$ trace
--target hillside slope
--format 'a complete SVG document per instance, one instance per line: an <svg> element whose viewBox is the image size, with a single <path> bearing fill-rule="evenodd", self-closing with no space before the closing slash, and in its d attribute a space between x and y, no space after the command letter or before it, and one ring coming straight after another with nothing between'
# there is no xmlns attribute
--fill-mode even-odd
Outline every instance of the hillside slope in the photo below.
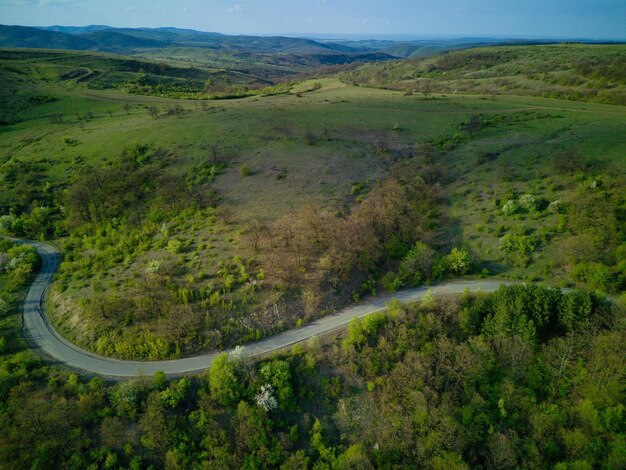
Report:
<svg viewBox="0 0 626 470"><path fill-rule="evenodd" d="M538 46L503 46L462 50L426 58L377 64L367 64L339 74L343 80L363 85L383 87L413 92L500 94L527 95L608 103L626 105L626 45L600 45L558 44Z"/></svg>

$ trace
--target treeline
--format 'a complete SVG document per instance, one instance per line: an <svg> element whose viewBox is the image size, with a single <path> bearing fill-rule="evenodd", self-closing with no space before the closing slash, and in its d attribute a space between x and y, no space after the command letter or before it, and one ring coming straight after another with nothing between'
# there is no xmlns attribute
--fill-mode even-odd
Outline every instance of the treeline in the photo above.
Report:
<svg viewBox="0 0 626 470"><path fill-rule="evenodd" d="M207 375L170 381L160 372L153 377L108 385L98 378L85 382L75 375L48 368L27 356L3 356L0 377L0 464L5 468L43 467L162 468L280 468L284 469L415 468L621 468L626 464L624 448L626 437L623 401L624 313L601 298L583 291L565 295L558 290L529 286L503 287L493 295L470 295L438 298L429 293L419 304L390 303L387 314L376 314L353 322L340 343L333 339L294 347L291 352L255 362L245 358L245 349L218 356Z"/></svg>

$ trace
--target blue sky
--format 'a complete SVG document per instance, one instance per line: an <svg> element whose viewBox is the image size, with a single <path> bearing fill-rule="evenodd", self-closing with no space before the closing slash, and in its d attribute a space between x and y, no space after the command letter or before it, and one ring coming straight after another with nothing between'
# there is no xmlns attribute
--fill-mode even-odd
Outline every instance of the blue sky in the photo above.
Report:
<svg viewBox="0 0 626 470"><path fill-rule="evenodd" d="M423 37L474 36L626 39L626 0L278 0L136 0L0 0L0 23L28 25L73 25L104 24L121 27L147 27L170 26L236 34L340 34L370 37L385 35Z"/></svg>

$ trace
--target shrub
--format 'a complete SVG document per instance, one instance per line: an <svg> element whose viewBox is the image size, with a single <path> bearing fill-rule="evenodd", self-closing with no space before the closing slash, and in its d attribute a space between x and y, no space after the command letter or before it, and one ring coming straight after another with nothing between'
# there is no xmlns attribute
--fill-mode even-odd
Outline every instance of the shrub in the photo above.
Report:
<svg viewBox="0 0 626 470"><path fill-rule="evenodd" d="M363 330L363 325L361 319L355 318L351 320L348 326L347 335L342 344L344 348L348 348L351 346L358 348L364 344L366 340L366 336Z"/></svg>
<svg viewBox="0 0 626 470"><path fill-rule="evenodd" d="M424 280L430 278L432 274L432 268L434 260L434 251L421 241L418 241L405 256L399 267L399 274L401 281L410 285L417 285Z"/></svg>
<svg viewBox="0 0 626 470"><path fill-rule="evenodd" d="M436 299L434 293L432 289L428 289L426 293L422 298L420 303L423 308L430 309L434 308L436 305Z"/></svg>
<svg viewBox="0 0 626 470"><path fill-rule="evenodd" d="M525 210L529 212L534 212L538 211L539 203L537 199L531 194L525 194L520 197L519 201L519 205Z"/></svg>
<svg viewBox="0 0 626 470"><path fill-rule="evenodd" d="M181 253L182 249L182 243L180 240L176 239L170 239L168 242L167 247L167 251L173 254Z"/></svg>
<svg viewBox="0 0 626 470"><path fill-rule="evenodd" d="M552 213L563 213L564 209L564 207L562 201L557 199L557 200L551 202L548 206L548 211Z"/></svg>
<svg viewBox="0 0 626 470"><path fill-rule="evenodd" d="M159 395L164 406L171 408L176 408L188 395L192 385L190 379L186 378L181 378L181 379L171 384L166 390L162 391Z"/></svg>
<svg viewBox="0 0 626 470"><path fill-rule="evenodd" d="M11 312L12 308L12 307L11 303L4 299L0 297L0 317L3 317L7 315Z"/></svg>
<svg viewBox="0 0 626 470"><path fill-rule="evenodd" d="M382 287L387 291L391 292L395 292L402 287L402 281L398 275L394 272L390 271L383 276L381 280Z"/></svg>
<svg viewBox="0 0 626 470"><path fill-rule="evenodd" d="M266 363L260 368L259 373L261 377L271 388L271 394L276 396L275 400L282 411L292 407L294 398L291 380L291 373L289 363L283 360L274 360Z"/></svg>
<svg viewBox="0 0 626 470"><path fill-rule="evenodd" d="M236 373L236 363L230 360L227 353L222 353L215 358L209 372L209 383L211 396L217 401L224 405L230 405L236 403L240 397L242 389Z"/></svg>
<svg viewBox="0 0 626 470"><path fill-rule="evenodd" d="M528 236L509 233L504 236L500 239L500 248L506 255L509 260L514 261L517 265L522 266L527 265L530 259L530 255L534 252L539 242L535 235Z"/></svg>
<svg viewBox="0 0 626 470"><path fill-rule="evenodd" d="M15 233L15 227L18 220L16 216L12 214L0 216L0 232L6 234L10 235Z"/></svg>
<svg viewBox="0 0 626 470"><path fill-rule="evenodd" d="M163 371L158 371L154 373L153 378L152 384L155 389L160 391L164 390L167 386L168 381L166 375Z"/></svg>
<svg viewBox="0 0 626 470"><path fill-rule="evenodd" d="M277 400L274 395L274 391L271 385L267 384L261 386L261 390L259 394L255 395L255 401L257 405L266 411L270 411L275 409L279 406Z"/></svg>
<svg viewBox="0 0 626 470"><path fill-rule="evenodd" d="M246 164L242 164L240 168L240 172L241 176L245 177L250 176L252 175L252 171L250 167Z"/></svg>
<svg viewBox="0 0 626 470"><path fill-rule="evenodd" d="M502 206L501 210L503 214L507 215L511 215L515 214L518 210L518 207L514 200L509 200Z"/></svg>
<svg viewBox="0 0 626 470"><path fill-rule="evenodd" d="M600 263L590 262L583 262L576 265L571 271L570 276L576 281L585 283L591 289L606 293L611 292L614 288L614 279L613 274L608 266Z"/></svg>
<svg viewBox="0 0 626 470"><path fill-rule="evenodd" d="M446 258L448 269L450 273L458 275L463 275L468 273L470 269L471 265L471 259L468 251L464 249L461 249L454 247L451 252Z"/></svg>

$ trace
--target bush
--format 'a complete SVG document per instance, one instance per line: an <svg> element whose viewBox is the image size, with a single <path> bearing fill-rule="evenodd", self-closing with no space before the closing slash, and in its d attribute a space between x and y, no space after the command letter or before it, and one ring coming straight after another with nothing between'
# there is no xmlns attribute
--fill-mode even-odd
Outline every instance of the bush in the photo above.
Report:
<svg viewBox="0 0 626 470"><path fill-rule="evenodd" d="M242 164L240 168L240 172L241 176L245 177L250 176L252 175L252 171L250 167L246 164Z"/></svg>
<svg viewBox="0 0 626 470"><path fill-rule="evenodd" d="M552 213L559 214L564 212L564 206L562 202L562 201L557 199L557 200L551 202L548 206L548 211Z"/></svg>
<svg viewBox="0 0 626 470"><path fill-rule="evenodd" d="M519 201L519 205L525 210L529 212L534 212L538 211L539 205L539 201L531 194L525 194L520 197Z"/></svg>
<svg viewBox="0 0 626 470"><path fill-rule="evenodd" d="M583 262L576 265L571 271L570 276L576 281L584 283L590 288L597 291L605 293L613 291L614 287L614 279L613 274L608 266L600 263L588 262Z"/></svg>
<svg viewBox="0 0 626 470"><path fill-rule="evenodd" d="M395 292L402 287L402 281L399 276L395 273L390 271L383 276L381 280L382 287L387 291L391 292Z"/></svg>
<svg viewBox="0 0 626 470"><path fill-rule="evenodd" d="M168 241L167 248L166 248L170 253L175 254L180 253L182 250L182 243L180 240L176 239L172 239Z"/></svg>
<svg viewBox="0 0 626 470"><path fill-rule="evenodd" d="M242 390L242 386L237 376L236 363L230 360L227 353L222 353L215 358L209 372L209 383L211 396L217 401L224 405L231 405L239 401Z"/></svg>
<svg viewBox="0 0 626 470"><path fill-rule="evenodd" d="M425 243L418 241L405 256L399 267L399 275L402 282L414 286L431 277L435 253L432 249L428 247Z"/></svg>
<svg viewBox="0 0 626 470"><path fill-rule="evenodd" d="M530 256L535 250L538 244L538 241L535 236L517 235L509 233L500 239L500 249L507 254L507 256L521 265L525 265L528 261Z"/></svg>
<svg viewBox="0 0 626 470"><path fill-rule="evenodd" d="M518 210L518 207L514 200L509 200L502 206L501 210L503 214L507 215L511 215L515 214Z"/></svg>
<svg viewBox="0 0 626 470"><path fill-rule="evenodd" d="M452 274L461 275L467 274L469 272L471 265L471 259L469 254L467 250L463 249L459 249L455 247L451 252L446 258L446 262L448 267L448 271Z"/></svg>

